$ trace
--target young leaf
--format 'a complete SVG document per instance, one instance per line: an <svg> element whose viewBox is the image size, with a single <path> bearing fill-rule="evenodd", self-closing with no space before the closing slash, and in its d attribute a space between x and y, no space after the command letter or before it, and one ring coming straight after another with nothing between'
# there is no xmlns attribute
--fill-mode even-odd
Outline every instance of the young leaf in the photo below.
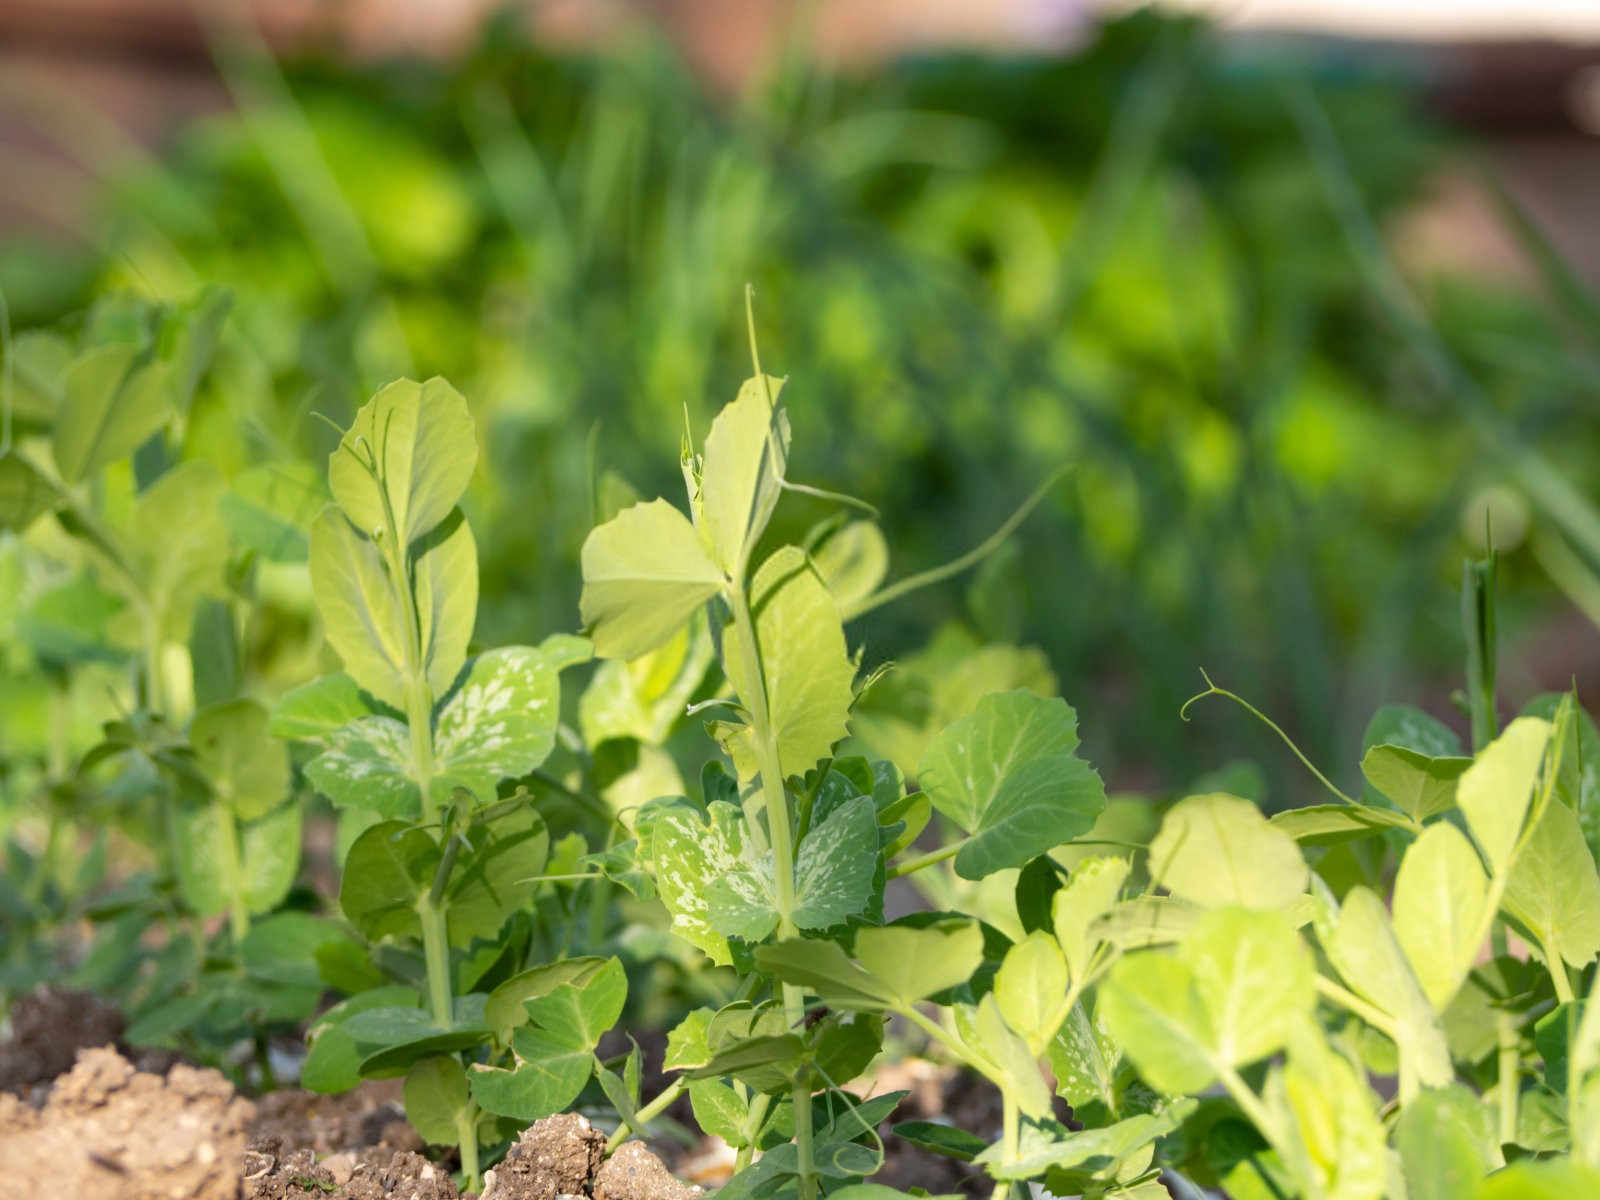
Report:
<svg viewBox="0 0 1600 1200"><path fill-rule="evenodd" d="M1511 857L1525 820L1551 728L1549 723L1539 718L1520 717L1512 721L1495 741L1486 747L1458 782L1457 799L1473 836L1496 876L1510 869Z"/></svg>
<svg viewBox="0 0 1600 1200"><path fill-rule="evenodd" d="M1456 992L1478 953L1477 939L1488 887L1478 856L1463 834L1452 825L1436 822L1407 851L1396 875L1393 899L1395 933L1431 1003L1441 1012Z"/></svg>
<svg viewBox="0 0 1600 1200"><path fill-rule="evenodd" d="M882 992L893 997L894 1006L906 1008L921 1000L967 982L983 961L983 935L979 923L969 919L948 918L923 926L897 924L863 927L856 932L854 951L858 962L881 986Z"/></svg>
<svg viewBox="0 0 1600 1200"><path fill-rule="evenodd" d="M781 408L773 408L784 381L765 375L745 381L735 400L723 408L712 424L705 443L696 517L715 560L727 576L737 575L766 526L778 498L787 460L790 434L787 418Z"/></svg>
<svg viewBox="0 0 1600 1200"><path fill-rule="evenodd" d="M1218 793L1186 798L1169 810L1150 848L1150 868L1153 880L1179 897L1210 907L1231 905L1249 908L1274 909L1288 905L1305 890L1308 870L1292 837L1273 826L1251 801Z"/></svg>
<svg viewBox="0 0 1600 1200"><path fill-rule="evenodd" d="M327 506L313 524L310 536L309 565L315 595L327 639L358 686L392 707L404 711L408 705L407 641L413 636L403 620L401 601L376 545L358 532L335 506Z"/></svg>
<svg viewBox="0 0 1600 1200"><path fill-rule="evenodd" d="M465 491L477 462L477 447L473 420L463 397L442 378L434 377L421 384L405 378L380 389L360 410L329 460L329 483L336 502L353 524L369 537L388 537L390 518L403 548L430 532L449 515Z"/></svg>
<svg viewBox="0 0 1600 1200"><path fill-rule="evenodd" d="M1090 934L1090 925L1111 910L1132 867L1126 859L1106 857L1084 859L1074 868L1067 885L1056 893L1052 906L1053 929L1065 959L1071 979L1082 983L1098 939Z"/></svg>
<svg viewBox="0 0 1600 1200"><path fill-rule="evenodd" d="M538 888L549 850L549 836L544 821L529 804L502 814L490 822L473 825L469 835L474 847L457 861L446 895L446 921L451 942L464 946L476 938L494 938L510 915L525 906Z"/></svg>
<svg viewBox="0 0 1600 1200"><path fill-rule="evenodd" d="M181 802L177 805L174 837L178 883L186 903L196 912L206 916L230 910L236 900L250 914L264 913L280 903L294 881L300 862L301 813L299 804L284 804L255 820L241 823L212 803Z"/></svg>
<svg viewBox="0 0 1600 1200"><path fill-rule="evenodd" d="M846 736L855 668L848 655L843 630L835 603L802 550L788 545L771 554L756 572L749 593L759 665L750 662L744 644L730 636L723 639L723 656L727 678L747 707L764 682L768 718L777 740L779 763L784 776L802 775L830 753L834 744ZM759 759L748 727L731 734L728 746L743 781L756 775Z"/></svg>
<svg viewBox="0 0 1600 1200"><path fill-rule="evenodd" d="M1559 970L1561 960L1581 970L1600 952L1600 876L1583 837L1577 814L1561 802L1550 803L1515 862L1504 895L1504 906L1538 941L1552 970Z"/></svg>
<svg viewBox="0 0 1600 1200"><path fill-rule="evenodd" d="M1172 1094L1203 1091L1216 1077L1219 1069L1243 1066L1280 1048L1311 1011L1315 996L1311 958L1291 925L1281 914L1222 908L1203 915L1176 952L1152 951L1123 958L1112 971L1100 993L1100 1016L1150 1085Z"/></svg>
<svg viewBox="0 0 1600 1200"><path fill-rule="evenodd" d="M1024 1039L1033 1057L1041 1056L1054 1037L1065 1016L1062 1005L1068 986L1068 967L1059 945L1051 935L1037 930L1014 945L1006 954L995 977L994 994L1007 1024Z"/></svg>
<svg viewBox="0 0 1600 1200"><path fill-rule="evenodd" d="M1346 1060L1331 1049L1319 1033L1308 1032L1294 1040L1286 1065L1270 1077L1266 1091L1266 1103L1281 1114L1280 1123L1289 1130L1291 1147L1288 1158L1305 1187L1304 1194L1347 1200L1383 1200L1388 1180L1388 1157L1383 1127L1375 1111L1371 1091Z"/></svg>
<svg viewBox="0 0 1600 1200"><path fill-rule="evenodd" d="M730 1086L716 1079L699 1079L689 1085L689 1095L696 1122L704 1133L721 1138L736 1150L746 1144L745 1125L748 1119L748 1105Z"/></svg>
<svg viewBox="0 0 1600 1200"><path fill-rule="evenodd" d="M189 735L200 769L204 772L218 802L228 805L240 820L252 821L264 816L289 796L290 768L284 746L269 735L267 711L252 700L238 700L201 710L192 720Z"/></svg>
<svg viewBox="0 0 1600 1200"><path fill-rule="evenodd" d="M455 1145L460 1137L459 1120L467 1109L469 1098L466 1074L457 1058L450 1055L436 1055L421 1060L412 1065L405 1078L403 1096L406 1118L425 1142L437 1145Z"/></svg>
<svg viewBox="0 0 1600 1200"><path fill-rule="evenodd" d="M221 593L228 554L228 537L217 507L225 484L210 464L196 460L175 466L141 494L134 504L126 536L130 565L136 577L143 581L142 603L162 637L176 642L188 637L193 608L200 595Z"/></svg>
<svg viewBox="0 0 1600 1200"><path fill-rule="evenodd" d="M703 607L670 639L649 653L631 661L607 660L600 664L579 702L579 725L585 744L593 748L611 738L632 738L648 744L661 744L682 715L690 698L703 679L714 656L714 647Z"/></svg>
<svg viewBox="0 0 1600 1200"><path fill-rule="evenodd" d="M589 534L580 552L584 585L579 606L599 658L634 659L666 643L685 624L698 607L722 591L726 581L689 519L667 502L659 499L630 507Z"/></svg>
<svg viewBox="0 0 1600 1200"><path fill-rule="evenodd" d="M1024 1115L1039 1118L1050 1116L1050 1096L1028 1044L1005 1022L995 995L991 992L982 998L975 1011L968 1005L958 1006L952 1013L959 1036L990 1068L984 1072L1017 1106Z"/></svg>
<svg viewBox="0 0 1600 1200"><path fill-rule="evenodd" d="M972 836L955 857L955 870L962 878L979 879L1007 867L1020 867L1032 858L1087 831L1105 806L1104 786L1097 773L1073 753L1078 743L1075 714L1063 700L1042 698L1024 690L986 696L971 715L949 726L931 741L918 776L934 807Z"/></svg>
<svg viewBox="0 0 1600 1200"><path fill-rule="evenodd" d="M464 666L476 619L478 592L478 565L476 543L468 525L458 508L412 546L412 572L421 645L421 662L432 697L444 696Z"/></svg>
<svg viewBox="0 0 1600 1200"><path fill-rule="evenodd" d="M331 737L348 724L363 717L381 714L379 705L373 697L364 693L349 674L338 672L317 678L286 691L272 711L268 729L273 736L285 739L321 740ZM398 716L392 709L389 715Z"/></svg>

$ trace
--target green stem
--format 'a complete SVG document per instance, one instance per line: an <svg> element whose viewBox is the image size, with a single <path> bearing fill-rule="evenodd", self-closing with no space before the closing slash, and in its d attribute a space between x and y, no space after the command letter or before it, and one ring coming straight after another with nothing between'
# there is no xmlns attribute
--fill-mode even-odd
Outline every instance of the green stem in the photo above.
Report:
<svg viewBox="0 0 1600 1200"><path fill-rule="evenodd" d="M1020 1124L1018 1107L1012 1093L1007 1089L1002 1089L1003 1120L1002 1137L1002 1165L1010 1167L1019 1157L1020 1141Z"/></svg>
<svg viewBox="0 0 1600 1200"><path fill-rule="evenodd" d="M756 1150L756 1142L766 1118L767 1112L771 1102L771 1094L761 1093L750 1100L747 1119L744 1126L745 1143L736 1154L735 1165L735 1174L749 1164Z"/></svg>
<svg viewBox="0 0 1600 1200"><path fill-rule="evenodd" d="M435 1023L443 1030L453 1026L453 1007L449 963L449 950L444 910L434 903L431 892L420 895L415 908L420 920L430 1001Z"/></svg>
<svg viewBox="0 0 1600 1200"><path fill-rule="evenodd" d="M636 1111L636 1125L625 1120L609 1137L606 1147L606 1154L611 1154L626 1140L630 1133L639 1137L645 1137L648 1123L667 1109L687 1087L687 1080L680 1075L651 1101Z"/></svg>
<svg viewBox="0 0 1600 1200"><path fill-rule="evenodd" d="M731 587L729 599L735 636L755 678L754 695L741 697L751 714L760 763L760 772L774 867L774 901L779 917L779 938L793 938L797 932L794 922L794 851L789 814L776 736L771 723L760 656L749 605L741 582ZM798 1200L816 1200L818 1180L813 1160L811 1094L808 1084L797 1079L793 1091ZM798 1028L804 1020L804 994L802 988L785 982L780 989L788 1027Z"/></svg>
<svg viewBox="0 0 1600 1200"><path fill-rule="evenodd" d="M1318 974L1316 978L1316 986L1319 993L1329 1000L1344 1008L1392 1040L1397 1040L1398 1026L1394 1019L1336 982Z"/></svg>
<svg viewBox="0 0 1600 1200"><path fill-rule="evenodd" d="M469 1101L466 1105L456 1111L455 1118L462 1171L465 1177L466 1189L470 1191L481 1190L479 1151L476 1130L479 1108L474 1102Z"/></svg>
<svg viewBox="0 0 1600 1200"><path fill-rule="evenodd" d="M1287 1162L1290 1158L1286 1151L1276 1123L1268 1109L1231 1066L1218 1066L1217 1071L1219 1080L1229 1095L1272 1147Z"/></svg>
<svg viewBox="0 0 1600 1200"><path fill-rule="evenodd" d="M48 805L48 823L45 843L40 852L23 897L30 908L37 909L42 904L51 876L63 821L57 805L53 802Z"/></svg>
<svg viewBox="0 0 1600 1200"><path fill-rule="evenodd" d="M905 860L889 868L886 878L893 879L908 875L955 856L970 840L971 840L969 837L911 859Z"/></svg>
<svg viewBox="0 0 1600 1200"><path fill-rule="evenodd" d="M228 883L230 929L236 946L248 934L250 927L249 908L244 894L237 818L230 805L215 799L213 803L221 829L220 846L224 857L223 870Z"/></svg>
<svg viewBox="0 0 1600 1200"><path fill-rule="evenodd" d="M1517 1136L1518 1114L1519 1064L1518 1041L1516 1026L1511 1014L1503 1012L1496 1012L1496 1027L1498 1050L1497 1061L1499 1076L1497 1086L1499 1121L1498 1137L1502 1144L1515 1142Z"/></svg>

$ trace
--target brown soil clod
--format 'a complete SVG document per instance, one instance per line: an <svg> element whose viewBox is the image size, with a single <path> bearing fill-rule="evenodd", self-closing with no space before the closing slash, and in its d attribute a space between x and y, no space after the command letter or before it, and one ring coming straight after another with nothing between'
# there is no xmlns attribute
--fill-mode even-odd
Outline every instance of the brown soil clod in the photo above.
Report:
<svg viewBox="0 0 1600 1200"><path fill-rule="evenodd" d="M568 1113L544 1118L526 1129L495 1168L486 1173L482 1200L554 1200L558 1196L582 1196L588 1193L590 1181L604 1157L606 1138L580 1114Z"/></svg>
<svg viewBox="0 0 1600 1200"><path fill-rule="evenodd" d="M670 1173L662 1162L642 1141L629 1141L620 1146L600 1168L593 1181L593 1200L693 1200L702 1195L702 1188L681 1182Z"/></svg>
<svg viewBox="0 0 1600 1200"><path fill-rule="evenodd" d="M45 1083L72 1069L78 1050L118 1042L126 1025L120 1011L88 992L46 985L14 1000L9 1011L10 1035L0 1046L0 1090L19 1091L33 1084Z"/></svg>
<svg viewBox="0 0 1600 1200"><path fill-rule="evenodd" d="M67 1196L79 1200L236 1200L252 1104L237 1096L221 1073L177 1065L165 1077L138 1071L110 1046L81 1051L72 1070L58 1079L43 1109L36 1109L8 1094L0 1095L0 1175L12 1195Z"/></svg>

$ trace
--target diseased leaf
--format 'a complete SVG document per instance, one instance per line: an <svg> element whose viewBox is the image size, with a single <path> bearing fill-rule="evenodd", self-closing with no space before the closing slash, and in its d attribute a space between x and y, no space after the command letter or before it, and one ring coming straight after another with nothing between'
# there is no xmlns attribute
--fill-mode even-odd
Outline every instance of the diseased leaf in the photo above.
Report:
<svg viewBox="0 0 1600 1200"><path fill-rule="evenodd" d="M499 780L527 775L545 761L554 746L560 700L557 670L540 650L523 646L505 646L480 654L470 661L460 682L437 713L434 736L435 769L434 794L444 800L455 787L465 788L482 803L494 799Z"/></svg>
<svg viewBox="0 0 1600 1200"><path fill-rule="evenodd" d="M317 790L338 806L372 812L386 818L414 819L421 814L420 790L415 780L410 731L402 721L386 716L365 716L349 723L328 738L328 749L305 765L305 774Z"/></svg>
<svg viewBox="0 0 1600 1200"><path fill-rule="evenodd" d="M451 513L465 491L477 462L477 446L473 420L463 397L442 378L434 377L422 383L403 378L379 390L359 411L329 461L329 482L334 498L349 520L368 538L387 537L390 519L404 547L430 532Z"/></svg>
<svg viewBox="0 0 1600 1200"><path fill-rule="evenodd" d="M582 618L600 658L634 659L668 642L700 606L723 590L726 580L688 519L663 499L630 506L588 535L581 552L583 588L580 604Z"/></svg>
<svg viewBox="0 0 1600 1200"><path fill-rule="evenodd" d="M1081 1001L1073 1009L1048 1047L1048 1055L1058 1094L1076 1108L1097 1101L1113 1111L1116 1106L1116 1073L1122 1058L1122 1050L1099 1019L1092 1020Z"/></svg>
<svg viewBox="0 0 1600 1200"><path fill-rule="evenodd" d="M1250 801L1220 793L1188 797L1169 810L1149 850L1152 880L1180 897L1209 907L1233 906L1267 909L1284 908L1307 888L1307 868L1291 836L1274 827Z"/></svg>
<svg viewBox="0 0 1600 1200"><path fill-rule="evenodd" d="M801 929L822 930L861 914L866 908L878 862L879 839L872 798L863 795L830 812L800 843L794 871L796 905L792 920Z"/></svg>
<svg viewBox="0 0 1600 1200"><path fill-rule="evenodd" d="M641 844L648 840L659 896L671 917L671 930L707 954L716 964L727 965L731 960L727 939L710 922L706 891L709 883L741 869L742 834L739 827L743 817L735 807L719 802L713 805L713 819L708 826L687 803L661 809L651 816L647 829L640 830ZM715 815L724 809L730 810L721 821Z"/></svg>
<svg viewBox="0 0 1600 1200"><path fill-rule="evenodd" d="M407 642L409 635L403 616L401 601L376 545L359 533L335 506L329 505L311 526L309 558L310 572L327 639L358 686L397 710L407 708Z"/></svg>
<svg viewBox="0 0 1600 1200"><path fill-rule="evenodd" d="M1087 831L1105 806L1104 786L1096 772L1073 753L1078 743L1075 714L1065 702L1015 690L985 697L970 716L956 722L932 739L918 779L934 807L972 836L955 857L955 869L961 877L976 880L1006 867L1020 867L1030 859Z"/></svg>

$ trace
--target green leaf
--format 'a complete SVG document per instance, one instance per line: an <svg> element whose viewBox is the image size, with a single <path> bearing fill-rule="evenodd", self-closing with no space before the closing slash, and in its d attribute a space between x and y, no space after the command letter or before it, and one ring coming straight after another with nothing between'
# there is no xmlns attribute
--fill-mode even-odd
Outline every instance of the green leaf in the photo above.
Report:
<svg viewBox="0 0 1600 1200"><path fill-rule="evenodd" d="M1600 952L1600 876L1582 834L1577 814L1562 802L1549 803L1514 864L1504 895L1504 908L1536 937L1552 969L1558 969L1561 960L1581 970Z"/></svg>
<svg viewBox="0 0 1600 1200"><path fill-rule="evenodd" d="M969 1162L988 1147L988 1143L983 1139L954 1126L926 1121L908 1121L895 1124L891 1132L914 1146L963 1162Z"/></svg>
<svg viewBox="0 0 1600 1200"><path fill-rule="evenodd" d="M1054 937L1038 930L1012 946L1002 961L994 981L994 994L1008 1026L1022 1037L1034 1058L1042 1055L1067 1015L1063 1003L1068 987L1067 963Z"/></svg>
<svg viewBox="0 0 1600 1200"><path fill-rule="evenodd" d="M230 910L236 898L251 915L269 911L282 901L297 875L300 860L301 812L299 804L285 804L250 822L238 821L215 803L179 802L176 812L175 848L178 883L186 903L198 914L211 915Z"/></svg>
<svg viewBox="0 0 1600 1200"><path fill-rule="evenodd" d="M1169 810L1149 850L1152 880L1182 898L1209 907L1233 906L1267 909L1286 907L1305 891L1308 871L1293 838L1273 826L1250 801L1220 793L1185 798Z"/></svg>
<svg viewBox="0 0 1600 1200"><path fill-rule="evenodd" d="M983 934L976 920L948 918L925 925L894 924L862 927L855 935L854 952L860 965L880 985L874 989L877 994L891 996L894 1007L907 1008L921 1000L967 982L983 962Z"/></svg>
<svg viewBox="0 0 1600 1200"><path fill-rule="evenodd" d="M1389 1156L1371 1090L1346 1059L1334 1051L1319 1033L1307 1032L1293 1042L1286 1066L1271 1073L1264 1098L1289 1133L1287 1159L1302 1182L1304 1194L1336 1200L1380 1200L1386 1194L1389 1175Z"/></svg>
<svg viewBox="0 0 1600 1200"><path fill-rule="evenodd" d="M79 482L105 465L129 455L165 424L171 415L170 402L159 365L135 366L141 350L131 343L115 343L90 350L72 364L65 374L62 401L54 423L53 452L60 475L69 483Z"/></svg>
<svg viewBox="0 0 1600 1200"><path fill-rule="evenodd" d="M1053 931L1064 955L1070 978L1081 983L1085 979L1091 956L1100 940L1091 934L1091 925L1111 910L1131 869L1129 860L1113 857L1086 858L1074 868L1067 884L1055 894L1052 904Z"/></svg>
<svg viewBox="0 0 1600 1200"><path fill-rule="evenodd" d="M949 726L931 741L918 777L934 808L972 835L955 857L955 870L962 878L979 879L1007 867L1015 867L1087 831L1105 806L1104 786L1097 773L1073 753L1078 743L1075 713L1063 700L1042 698L1024 690L986 696L971 715Z"/></svg>
<svg viewBox="0 0 1600 1200"><path fill-rule="evenodd" d="M607 962L595 956L563 960L527 969L506 980L491 991L485 1005L485 1020L502 1043L509 1044L512 1031L531 1020L524 1006L527 1001L549 994L564 984L571 983L580 985L592 978Z"/></svg>
<svg viewBox="0 0 1600 1200"><path fill-rule="evenodd" d="M189 738L199 766L209 780L215 799L231 808L239 819L250 822L264 816L290 795L290 767L285 749L269 732L267 710L252 700L237 700L198 711L190 725Z"/></svg>
<svg viewBox="0 0 1600 1200"><path fill-rule="evenodd" d="M852 1010L873 1011L902 1005L901 995L890 984L879 980L855 962L835 942L793 939L755 948L755 959L761 969L783 982L798 985L814 993L830 1006ZM903 985L920 991L920 980ZM858 938L870 931L863 929L858 932Z"/></svg>
<svg viewBox="0 0 1600 1200"><path fill-rule="evenodd" d="M856 603L865 599L877 589L887 574L889 553L887 543L881 530L874 521L860 520L850 522L837 530L812 551L813 563L841 611L847 611Z"/></svg>
<svg viewBox="0 0 1600 1200"><path fill-rule="evenodd" d="M306 776L319 792L341 807L372 812L386 818L415 818L421 814L420 790L415 781L409 729L403 722L388 716L365 716L351 722L328 738L328 749L304 766Z"/></svg>
<svg viewBox="0 0 1600 1200"><path fill-rule="evenodd" d="M1474 1194L1474 1200L1573 1200L1577 1197L1600 1195L1600 1170L1565 1160L1549 1161L1524 1161L1515 1163L1485 1180Z"/></svg>
<svg viewBox="0 0 1600 1200"><path fill-rule="evenodd" d="M778 498L791 436L784 410L774 407L783 381L766 375L745 381L735 400L725 406L714 420L705 441L696 517L715 561L730 578L739 574L766 526Z"/></svg>
<svg viewBox="0 0 1600 1200"><path fill-rule="evenodd" d="M600 663L579 703L579 727L586 745L594 747L611 738L632 738L651 745L663 743L674 725L681 719L691 696L702 681L714 656L714 647L703 607L674 636L651 652L631 661L609 660Z"/></svg>
<svg viewBox="0 0 1600 1200"><path fill-rule="evenodd" d="M557 670L538 648L510 645L479 654L468 663L463 680L441 707L436 720L434 738L436 773L433 792L442 801L458 786L472 792L480 802L493 800L500 780L527 775L544 762L553 748L559 719L560 695Z"/></svg>
<svg viewBox="0 0 1600 1200"><path fill-rule="evenodd" d="M361 1012L379 1008L416 1007L420 1002L419 995L409 987L392 985L375 988L358 994L330 1009L310 1025L310 1050L301 1068L300 1085L311 1091L327 1094L336 1094L354 1089L360 1082L359 1066L363 1055L358 1041L341 1027L344 1020Z"/></svg>
<svg viewBox="0 0 1600 1200"><path fill-rule="evenodd" d="M1347 893L1333 929L1322 937L1327 956L1354 993L1394 1019L1396 1040L1401 1054L1415 1063L1417 1078L1427 1086L1442 1086L1453 1077L1449 1049L1434 1009L1397 938L1388 913L1378 895L1360 885Z"/></svg>
<svg viewBox="0 0 1600 1200"><path fill-rule="evenodd" d="M855 668L849 657L836 604L802 550L786 545L770 555L756 572L750 588L750 601L760 673L738 638L724 638L723 659L728 680L748 709L764 682L768 718L777 741L780 768L785 777L802 775L831 753L833 745L846 736ZM758 774L758 759L751 730L745 727L730 737L728 747L743 782Z"/></svg>
<svg viewBox="0 0 1600 1200"><path fill-rule="evenodd" d="M721 1138L731 1147L738 1149L746 1144L744 1128L748 1118L748 1104L727 1084L715 1079L699 1079L689 1085L689 1096L696 1121L704 1133Z"/></svg>
<svg viewBox="0 0 1600 1200"><path fill-rule="evenodd" d="M1113 969L1100 991L1100 1017L1151 1086L1173 1094L1202 1091L1214 1081L1219 1069L1243 1066L1278 1050L1311 1012L1315 997L1312 959L1287 919L1277 913L1229 908L1206 912L1184 939L1177 952L1151 951L1125 957Z"/></svg>
<svg viewBox="0 0 1600 1200"><path fill-rule="evenodd" d="M346 855L339 899L344 916L367 938L375 941L385 936L420 936L420 925L415 906L419 897L430 888L440 856L439 846L429 834L402 821L386 821L369 827L357 838Z"/></svg>
<svg viewBox="0 0 1600 1200"><path fill-rule="evenodd" d="M53 331L30 330L14 334L0 359L11 375L13 415L19 421L45 425L53 420L64 397L64 378L73 361L72 347L66 338Z"/></svg>
<svg viewBox="0 0 1600 1200"><path fill-rule="evenodd" d="M227 532L219 514L219 501L225 485L215 469L203 461L181 463L162 476L135 500L125 537L133 575L143 582L142 594L135 598L165 640L184 641L190 632L194 605L202 594L221 594L229 550Z"/></svg>
<svg viewBox="0 0 1600 1200"><path fill-rule="evenodd" d="M1552 726L1540 718L1520 717L1512 721L1496 740L1484 749L1458 781L1457 799L1473 836L1496 876L1509 870L1514 849L1525 820Z"/></svg>
<svg viewBox="0 0 1600 1200"><path fill-rule="evenodd" d="M327 640L359 687L394 708L404 711L407 706L407 631L400 598L377 546L355 529L336 507L329 505L311 526L309 558L310 573Z"/></svg>
<svg viewBox="0 0 1600 1200"><path fill-rule="evenodd" d="M1409 828L1409 822L1399 814L1383 808L1335 803L1309 806L1278 812L1269 819L1272 826L1302 844L1320 846L1334 845L1368 836L1387 828Z"/></svg>
<svg viewBox="0 0 1600 1200"><path fill-rule="evenodd" d="M1050 1116L1050 1091L1045 1085L1034 1056L1026 1041L1005 1022L996 997L992 992L982 998L974 1013L970 1006L959 1006L952 1011L962 1040L988 1063L989 1069L984 1072L1016 1104L1023 1115L1038 1118Z"/></svg>
<svg viewBox="0 0 1600 1200"><path fill-rule="evenodd" d="M448 691L462 669L475 625L478 595L478 564L476 546L471 530L459 510L455 510L414 545L412 567L421 640L421 660L432 697L441 697Z"/></svg>
<svg viewBox="0 0 1600 1200"><path fill-rule="evenodd" d="M273 736L285 739L320 740L330 738L351 722L367 716L380 715L380 708L375 699L364 693L348 674L339 672L323 676L285 692L272 711L268 729Z"/></svg>
<svg viewBox="0 0 1600 1200"><path fill-rule="evenodd" d="M1452 1200L1472 1194L1479 1182L1489 1173L1498 1154L1498 1144L1487 1109L1473 1093L1458 1084L1425 1090L1404 1106L1394 1131L1394 1142L1403 1164L1408 1200Z"/></svg>
<svg viewBox="0 0 1600 1200"><path fill-rule="evenodd" d="M234 699L241 692L243 664L232 608L224 601L203 597L194 608L189 643L195 706L202 709Z"/></svg>
<svg viewBox="0 0 1600 1200"><path fill-rule="evenodd" d="M20 533L42 514L54 508L63 498L61 490L37 467L14 447L0 452L0 530Z"/></svg>
<svg viewBox="0 0 1600 1200"><path fill-rule="evenodd" d="M824 820L809 831L799 845L794 872L795 908L791 918L800 929L824 930L866 911L878 862L879 839L874 805L871 797L861 796L830 812Z"/></svg>
<svg viewBox="0 0 1600 1200"><path fill-rule="evenodd" d="M584 584L579 609L599 657L633 659L668 642L700 606L723 590L726 580L688 519L662 499L629 507L590 533L580 551Z"/></svg>
<svg viewBox="0 0 1600 1200"><path fill-rule="evenodd" d="M1362 772L1368 783L1416 821L1421 822L1454 806L1457 786L1461 775L1472 765L1472 759L1463 756L1431 757L1402 746L1383 744L1367 749L1361 763Z"/></svg>
<svg viewBox="0 0 1600 1200"><path fill-rule="evenodd" d="M1464 835L1451 824L1437 823L1429 827L1407 851L1396 874L1393 902L1395 933L1432 1005L1442 1012L1456 992L1475 959L1488 886L1478 856Z"/></svg>
<svg viewBox="0 0 1600 1200"><path fill-rule="evenodd" d="M220 512L236 543L270 562L291 563L306 562L309 551L308 531L328 500L320 478L310 464L289 460L253 467L237 475L220 501Z"/></svg>
<svg viewBox="0 0 1600 1200"><path fill-rule="evenodd" d="M524 1006L533 1024L566 1045L585 1047L591 1054L603 1034L613 1027L621 1015L627 997L627 978L621 962L613 957L596 971L579 981L568 981L543 994L526 1000Z"/></svg>
<svg viewBox="0 0 1600 1200"><path fill-rule="evenodd" d="M405 1078L403 1095L406 1117L423 1141L437 1145L456 1145L460 1139L460 1120L467 1110L469 1098L466 1074L459 1061L453 1056L437 1055L422 1059L412 1065Z"/></svg>
<svg viewBox="0 0 1600 1200"><path fill-rule="evenodd" d="M404 547L430 532L449 515L465 491L476 465L477 447L473 420L463 397L442 378L434 377L421 384L405 378L380 389L360 410L329 460L329 482L334 498L349 520L368 537L386 536L390 517Z"/></svg>
<svg viewBox="0 0 1600 1200"><path fill-rule="evenodd" d="M708 1039L709 1026L715 1012L707 1006L690 1011L684 1019L669 1032L663 1062L663 1069L668 1071L702 1066L710 1060L712 1054Z"/></svg>
<svg viewBox="0 0 1600 1200"><path fill-rule="evenodd" d="M511 914L526 906L540 884L549 849L549 835L544 821L530 804L507 811L490 822L474 825L469 835L474 849L458 858L446 892L446 921L451 944L464 945L476 938L493 938Z"/></svg>

